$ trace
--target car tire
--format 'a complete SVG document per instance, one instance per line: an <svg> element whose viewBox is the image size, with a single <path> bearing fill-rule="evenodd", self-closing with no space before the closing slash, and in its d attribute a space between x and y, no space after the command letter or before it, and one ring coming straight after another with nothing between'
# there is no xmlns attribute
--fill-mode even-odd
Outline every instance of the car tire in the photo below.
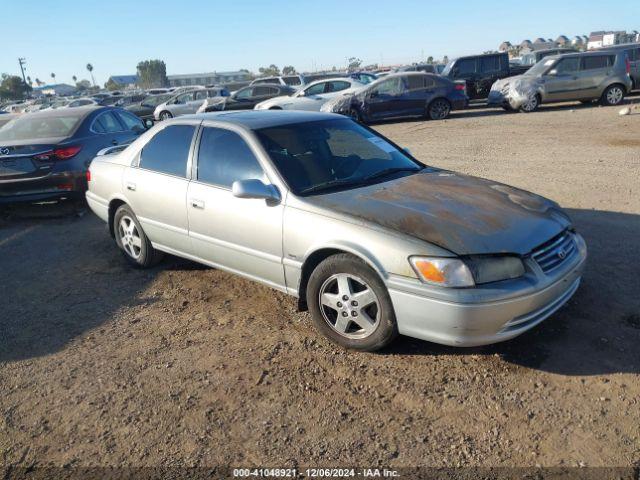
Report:
<svg viewBox="0 0 640 480"><path fill-rule="evenodd" d="M157 264L163 257L162 252L154 249L149 239L144 232L136 216L128 205L122 205L117 210L114 216L113 225L113 229L116 243L118 247L122 252L126 260L133 266L139 268L148 268Z"/></svg>
<svg viewBox="0 0 640 480"><path fill-rule="evenodd" d="M620 105L623 101L626 94L625 88L619 84L615 84L608 87L603 93L601 99L601 103L606 106L615 106Z"/></svg>
<svg viewBox="0 0 640 480"><path fill-rule="evenodd" d="M171 112L167 111L161 111L159 115L159 119L162 121L167 120L173 118L173 116Z"/></svg>
<svg viewBox="0 0 640 480"><path fill-rule="evenodd" d="M347 113L347 116L353 120L358 123L364 123L364 121L361 114L358 110L354 108L350 108Z"/></svg>
<svg viewBox="0 0 640 480"><path fill-rule="evenodd" d="M277 106L272 106L274 107L270 107L269 110L282 110L282 108Z"/></svg>
<svg viewBox="0 0 640 480"><path fill-rule="evenodd" d="M510 106L512 105L507 104L503 104L502 107L502 109L506 112L512 113L515 112L514 108Z"/></svg>
<svg viewBox="0 0 640 480"><path fill-rule="evenodd" d="M427 117L431 120L442 120L446 119L449 115L451 111L451 105L449 101L443 98L437 98L430 103L427 109Z"/></svg>
<svg viewBox="0 0 640 480"><path fill-rule="evenodd" d="M518 109L524 113L531 113L536 111L539 107L541 102L541 98L539 94L536 94L533 96Z"/></svg>
<svg viewBox="0 0 640 480"><path fill-rule="evenodd" d="M377 273L362 260L350 254L337 254L327 258L316 267L310 276L306 291L307 302L314 324L318 331L335 343L349 349L364 351L376 351L389 344L398 334L394 310L386 287Z"/></svg>

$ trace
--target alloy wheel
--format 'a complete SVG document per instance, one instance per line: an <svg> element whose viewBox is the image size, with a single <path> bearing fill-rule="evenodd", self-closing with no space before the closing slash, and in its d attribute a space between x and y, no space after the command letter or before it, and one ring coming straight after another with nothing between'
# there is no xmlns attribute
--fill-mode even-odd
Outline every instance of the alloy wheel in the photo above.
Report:
<svg viewBox="0 0 640 480"><path fill-rule="evenodd" d="M528 97L527 101L523 104L521 108L526 112L533 112L538 106L538 96L536 95L532 95Z"/></svg>
<svg viewBox="0 0 640 480"><path fill-rule="evenodd" d="M430 115L431 119L436 120L440 120L444 119L448 116L450 112L450 108L449 103L444 100L435 100L430 107Z"/></svg>
<svg viewBox="0 0 640 480"><path fill-rule="evenodd" d="M331 328L344 337L355 339L359 339L367 337L375 331L379 323L381 312L379 300L371 287L361 278L350 274L341 273L330 276L322 285L319 292L319 303L321 312L325 321Z"/></svg>
<svg viewBox="0 0 640 480"><path fill-rule="evenodd" d="M120 220L118 227L118 232L121 244L126 253L131 257L136 260L140 258L142 247L142 241L135 223L130 216L125 215Z"/></svg>
<svg viewBox="0 0 640 480"><path fill-rule="evenodd" d="M624 93L620 87L612 87L607 91L606 98L608 104L612 105L616 105L620 103L623 99Z"/></svg>

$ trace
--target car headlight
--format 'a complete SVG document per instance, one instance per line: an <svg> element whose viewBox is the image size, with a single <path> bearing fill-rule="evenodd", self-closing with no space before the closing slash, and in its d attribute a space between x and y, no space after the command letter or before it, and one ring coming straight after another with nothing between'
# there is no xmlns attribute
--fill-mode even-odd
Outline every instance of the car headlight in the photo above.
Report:
<svg viewBox="0 0 640 480"><path fill-rule="evenodd" d="M472 256L464 259L471 272L476 284L481 284L517 278L522 276L525 272L524 264L518 256Z"/></svg>
<svg viewBox="0 0 640 480"><path fill-rule="evenodd" d="M444 287L470 287L475 285L474 279L470 270L462 260L454 258L414 257L410 257L409 260L413 268L418 276L423 282Z"/></svg>
<svg viewBox="0 0 640 480"><path fill-rule="evenodd" d="M410 262L417 275L423 282L444 287L471 287L478 284L482 284L517 278L525 274L524 264L517 256L471 256L463 259L451 258L419 257L410 257Z"/></svg>

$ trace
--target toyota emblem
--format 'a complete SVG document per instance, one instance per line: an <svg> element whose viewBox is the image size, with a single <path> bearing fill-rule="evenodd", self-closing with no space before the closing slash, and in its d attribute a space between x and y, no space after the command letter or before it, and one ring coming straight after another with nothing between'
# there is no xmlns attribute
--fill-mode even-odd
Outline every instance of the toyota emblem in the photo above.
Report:
<svg viewBox="0 0 640 480"><path fill-rule="evenodd" d="M565 259L566 255L566 251L564 249L560 249L559 251L558 249L557 256L561 259Z"/></svg>
<svg viewBox="0 0 640 480"><path fill-rule="evenodd" d="M6 147L0 147L0 155L8 155L10 153L10 149Z"/></svg>

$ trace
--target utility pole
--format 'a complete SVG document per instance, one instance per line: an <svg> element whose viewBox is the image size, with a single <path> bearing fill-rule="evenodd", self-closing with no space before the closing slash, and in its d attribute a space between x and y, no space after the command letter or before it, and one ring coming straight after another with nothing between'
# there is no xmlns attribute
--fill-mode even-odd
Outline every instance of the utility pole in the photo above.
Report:
<svg viewBox="0 0 640 480"><path fill-rule="evenodd" d="M26 63L26 59L24 58L20 58L18 59L23 79L23 81L26 85L26 82L27 84L24 70L24 66Z"/></svg>

